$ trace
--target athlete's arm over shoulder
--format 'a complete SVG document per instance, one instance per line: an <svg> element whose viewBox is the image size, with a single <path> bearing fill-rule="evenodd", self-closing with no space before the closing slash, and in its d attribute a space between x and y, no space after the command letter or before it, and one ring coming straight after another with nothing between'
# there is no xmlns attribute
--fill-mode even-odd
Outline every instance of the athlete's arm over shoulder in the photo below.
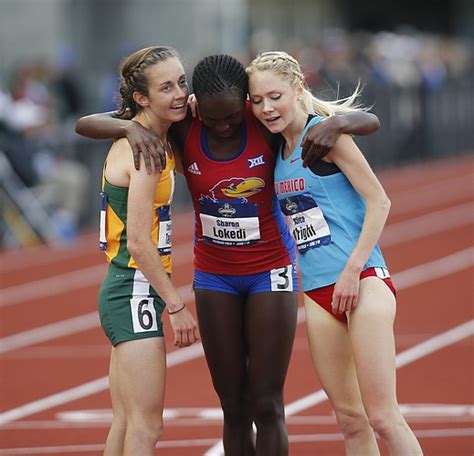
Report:
<svg viewBox="0 0 474 456"><path fill-rule="evenodd" d="M93 139L103 139L126 138L131 145L134 157L135 168L138 169L140 163L139 156L142 152L145 157L145 165L148 171L152 172L152 158L156 169L162 170L166 165L166 153L167 145L163 145L158 135L151 130L130 119L130 113L126 112L124 116L118 117L115 111L98 113L81 117L76 123L75 129L78 134Z"/></svg>
<svg viewBox="0 0 474 456"><path fill-rule="evenodd" d="M364 111L355 111L347 113L334 115L326 118L309 128L302 142L302 150L303 166L306 167L312 164L317 160L325 156L331 149L339 138L341 134L364 135L368 135L376 132L380 127L378 117L374 114Z"/></svg>

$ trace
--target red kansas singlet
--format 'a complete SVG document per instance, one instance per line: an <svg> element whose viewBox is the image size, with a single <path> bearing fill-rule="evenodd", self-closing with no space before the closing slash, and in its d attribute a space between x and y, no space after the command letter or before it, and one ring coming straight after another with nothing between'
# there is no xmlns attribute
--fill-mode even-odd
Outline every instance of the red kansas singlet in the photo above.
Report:
<svg viewBox="0 0 474 456"><path fill-rule="evenodd" d="M295 260L295 245L288 230L274 191L274 171L275 155L266 142L247 103L245 125L241 148L234 157L227 160L216 160L207 148L206 131L199 119L193 119L184 147L183 169L192 198L195 212L195 233L194 262L197 269L208 273L237 275L257 273L288 265Z"/></svg>

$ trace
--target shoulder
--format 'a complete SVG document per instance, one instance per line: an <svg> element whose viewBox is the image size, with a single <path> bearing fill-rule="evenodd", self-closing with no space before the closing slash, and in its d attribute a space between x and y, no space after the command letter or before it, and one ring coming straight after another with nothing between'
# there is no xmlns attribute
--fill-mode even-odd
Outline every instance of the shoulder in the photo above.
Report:
<svg viewBox="0 0 474 456"><path fill-rule="evenodd" d="M108 153L106 160L105 176L111 184L121 186L128 186L130 177L131 170L134 168L132 150L127 140L125 139L117 139L112 145Z"/></svg>
<svg viewBox="0 0 474 456"><path fill-rule="evenodd" d="M113 161L114 162L126 164L127 163L133 164L133 158L132 149L127 139L125 138L121 138L116 140L115 140L110 148L108 153L107 160L109 162Z"/></svg>

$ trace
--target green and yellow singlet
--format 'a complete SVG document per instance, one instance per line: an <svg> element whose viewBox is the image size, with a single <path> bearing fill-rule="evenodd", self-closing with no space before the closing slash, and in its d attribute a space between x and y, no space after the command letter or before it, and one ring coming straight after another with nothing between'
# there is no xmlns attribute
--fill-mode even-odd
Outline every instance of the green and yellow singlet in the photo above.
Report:
<svg viewBox="0 0 474 456"><path fill-rule="evenodd" d="M104 250L108 261L118 267L138 269L136 262L127 250L127 235L126 231L127 215L128 187L121 187L110 184L105 178L105 169L102 180L102 191L101 196L102 200L100 230L100 249ZM170 274L172 269L171 256L171 237L172 233L171 220L171 206L175 183L175 158L167 156L166 168L163 170L156 188L153 207L152 240L157 249L166 272Z"/></svg>

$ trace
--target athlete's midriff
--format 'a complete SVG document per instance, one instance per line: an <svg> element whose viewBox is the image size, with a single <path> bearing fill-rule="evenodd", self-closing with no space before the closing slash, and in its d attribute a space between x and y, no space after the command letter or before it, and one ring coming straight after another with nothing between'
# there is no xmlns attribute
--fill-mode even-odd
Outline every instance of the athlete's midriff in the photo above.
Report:
<svg viewBox="0 0 474 456"><path fill-rule="evenodd" d="M274 193L274 181L273 177L275 157L273 152L265 141L248 108L246 118L246 141L235 157L227 161L219 161L214 159L201 143L202 126L199 120L194 120L186 139L183 166L189 189L191 193L195 212L195 267L205 272L224 274L250 274L289 265L294 257L294 242L290 236Z"/></svg>

